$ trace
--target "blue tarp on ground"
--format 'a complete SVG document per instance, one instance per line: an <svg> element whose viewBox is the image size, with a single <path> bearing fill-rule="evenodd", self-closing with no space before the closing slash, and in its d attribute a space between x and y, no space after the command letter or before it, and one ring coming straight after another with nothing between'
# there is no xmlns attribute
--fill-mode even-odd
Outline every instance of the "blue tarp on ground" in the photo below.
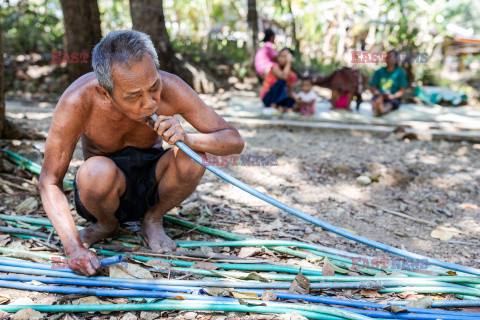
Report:
<svg viewBox="0 0 480 320"><path fill-rule="evenodd" d="M425 86L423 87L416 87L414 93L417 97L423 101L428 104L438 104L442 102L453 105L458 105L467 100L467 95L459 93L445 87L429 86Z"/></svg>

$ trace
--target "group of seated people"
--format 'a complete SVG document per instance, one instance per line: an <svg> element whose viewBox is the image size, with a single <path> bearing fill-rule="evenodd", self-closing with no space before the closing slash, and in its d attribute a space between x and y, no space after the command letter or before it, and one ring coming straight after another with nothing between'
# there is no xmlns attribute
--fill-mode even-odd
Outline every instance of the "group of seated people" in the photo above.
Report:
<svg viewBox="0 0 480 320"><path fill-rule="evenodd" d="M258 74L263 80L263 85L261 96L264 106L264 113L269 114L291 112L297 112L303 115L310 116L315 113L315 103L318 97L317 93L313 90L314 82L310 77L301 77L300 82L300 89L297 93L295 89L298 78L292 67L294 56L293 51L286 47L277 52L274 46L275 34L271 29L267 29L265 33L264 46L259 49L255 57L255 67ZM398 108L408 83L405 71L398 64L398 53L394 51L389 51L386 57L386 65L375 72L370 82L370 88L373 94L372 101L373 116L380 116ZM332 108L345 109L349 111L353 93L344 90L332 89Z"/></svg>

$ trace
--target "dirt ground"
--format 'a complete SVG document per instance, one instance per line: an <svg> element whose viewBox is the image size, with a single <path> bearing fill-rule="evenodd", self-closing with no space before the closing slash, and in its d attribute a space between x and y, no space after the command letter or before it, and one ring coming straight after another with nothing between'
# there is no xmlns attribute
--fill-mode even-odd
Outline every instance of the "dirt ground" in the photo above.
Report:
<svg viewBox="0 0 480 320"><path fill-rule="evenodd" d="M480 145L466 142L404 140L396 134L380 135L358 132L338 132L296 129L260 128L241 125L237 127L247 143L242 155L256 157L260 156L278 160L265 165L244 165L241 157L237 165L220 166L224 170L260 191L322 220L377 241L413 252L450 262L470 266L480 267ZM194 194L184 202L183 206L210 208L211 215L201 216L195 215L194 219L218 229L262 238L302 240L356 253L384 257L388 255L309 224L247 194L207 171ZM47 133L51 118L51 109L18 108L7 113L17 123ZM43 141L25 141L2 141L2 146L38 162L42 161ZM259 316L235 314L197 314L162 314L168 319L288 319L288 316ZM12 196L0 189L0 210L11 213L25 199L33 194L27 191L16 191ZM12 298L11 304L25 303L17 299L31 299L35 303L60 297L51 294L29 293L27 298L21 291L7 290ZM109 315L81 315L86 318L109 319L136 319L140 313L125 314L113 313ZM69 170L70 179L82 161L81 151L77 148ZM384 209L397 211L422 220L418 222L386 212ZM190 232L181 239L199 240L198 232ZM360 176L368 176L372 183L365 185L356 180ZM450 239L445 241L432 237L433 232ZM168 224L169 231L172 235L178 228ZM41 208L32 214L42 213ZM185 124L186 131L193 130Z"/></svg>

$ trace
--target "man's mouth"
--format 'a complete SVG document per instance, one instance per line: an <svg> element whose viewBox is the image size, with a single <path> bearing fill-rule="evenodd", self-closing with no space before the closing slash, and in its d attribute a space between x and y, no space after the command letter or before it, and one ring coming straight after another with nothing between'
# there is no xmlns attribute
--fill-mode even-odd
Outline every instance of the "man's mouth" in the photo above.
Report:
<svg viewBox="0 0 480 320"><path fill-rule="evenodd" d="M158 117L154 112L153 114L145 118L145 123L153 128L155 123L158 118Z"/></svg>

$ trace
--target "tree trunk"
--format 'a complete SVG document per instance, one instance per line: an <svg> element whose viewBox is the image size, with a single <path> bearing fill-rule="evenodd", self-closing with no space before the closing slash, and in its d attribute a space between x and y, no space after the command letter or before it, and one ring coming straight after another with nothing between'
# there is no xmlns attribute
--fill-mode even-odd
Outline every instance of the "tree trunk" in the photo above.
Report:
<svg viewBox="0 0 480 320"><path fill-rule="evenodd" d="M161 69L175 74L181 78L197 92L205 92L209 93L213 92L215 88L218 84L215 78L206 72L191 64L185 61L181 56L177 57L171 45L165 23L165 19L162 0L130 0L130 9L132 20L133 29L149 34L157 50Z"/></svg>
<svg viewBox="0 0 480 320"><path fill-rule="evenodd" d="M292 32L292 38L294 46L294 50L296 54L300 55L300 46L299 41L297 37L296 27L296 23L291 4L291 1L287 1L288 9L288 11L291 16L292 22L291 20Z"/></svg>
<svg viewBox="0 0 480 320"><path fill-rule="evenodd" d="M73 82L79 77L91 71L91 52L95 46L102 38L100 22L100 15L97 2L96 0L85 0L81 1L73 0L60 0L64 18L65 37L64 40L64 49L72 63L67 63L67 68L69 75L69 83ZM78 61L74 60L73 52L79 55ZM81 53L88 53L88 58L83 58L87 55L81 55Z"/></svg>
<svg viewBox="0 0 480 320"><path fill-rule="evenodd" d="M249 35L248 40L248 49L250 57L251 64L253 68L254 59L258 46L258 16L256 4L256 0L248 0L248 9L247 13L248 33Z"/></svg>
<svg viewBox="0 0 480 320"><path fill-rule="evenodd" d="M4 65L3 58L2 37L2 28L0 23L0 138L5 135L3 133L5 126L5 110L4 91Z"/></svg>
<svg viewBox="0 0 480 320"><path fill-rule="evenodd" d="M174 55L173 49L171 45L165 23L165 18L163 8L163 1L141 0L130 0L130 9L132 20L133 29L149 34L157 50L160 64L160 68L167 71L171 71L171 64L169 63Z"/></svg>
<svg viewBox="0 0 480 320"><path fill-rule="evenodd" d="M7 139L31 139L35 138L39 139L43 138L33 132L30 132L14 124L6 119L5 114L4 86L4 63L3 58L2 35L2 28L0 23L0 138ZM0 172L5 169L3 166L3 162L1 158L1 151L0 154Z"/></svg>

